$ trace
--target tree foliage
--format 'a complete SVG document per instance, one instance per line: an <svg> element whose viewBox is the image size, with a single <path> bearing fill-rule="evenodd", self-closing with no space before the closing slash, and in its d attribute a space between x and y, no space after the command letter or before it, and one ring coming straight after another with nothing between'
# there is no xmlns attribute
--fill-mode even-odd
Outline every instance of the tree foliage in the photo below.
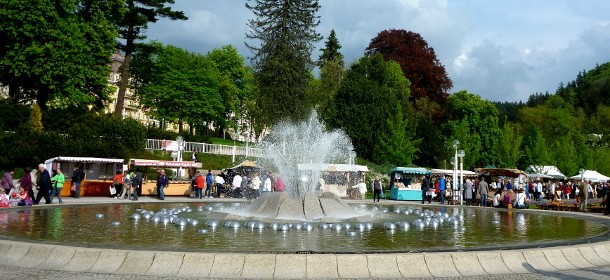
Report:
<svg viewBox="0 0 610 280"><path fill-rule="evenodd" d="M167 18L173 20L186 20L189 18L181 11L176 11L172 10L169 4L174 4L175 0L123 0L125 13L117 22L119 35L122 40L118 41L119 48L123 51L125 56L121 70L121 76L115 111L115 116L121 118L123 113L125 93L129 83L130 73L130 67L132 55L136 49L138 40L145 39L144 31L148 28L148 24L157 22L159 18Z"/></svg>
<svg viewBox="0 0 610 280"><path fill-rule="evenodd" d="M0 2L0 58L0 85L8 86L10 99L15 103L28 103L34 100L44 111L49 103L59 106L77 105L82 106L92 105L99 109L108 98L110 91L107 84L107 77L109 70L110 57L113 52L117 33L114 20L123 13L121 0L97 1L86 0L78 1L59 0L55 1L44 1L40 0L28 1L9 0Z"/></svg>
<svg viewBox="0 0 610 280"><path fill-rule="evenodd" d="M321 39L320 35L314 30L319 23L317 12L320 7L317 0L288 1L280 0L250 0L246 2L246 7L252 11L255 17L247 23L251 30L246 35L248 39L257 41L261 43L246 43L246 46L253 52L252 64L256 73L256 79L259 91L256 101L257 113L256 119L264 126L269 127L278 121L285 118L296 120L304 119L310 111L307 95L309 83L312 77L310 73L313 66L311 55L313 44Z"/></svg>
<svg viewBox="0 0 610 280"><path fill-rule="evenodd" d="M445 104L448 97L448 92L452 86L452 82L446 72L444 67L437 58L433 48L429 46L420 34L404 30L391 29L382 31L374 38L371 41L365 52L368 55L379 53L383 55L384 59L398 62L405 76L411 83L411 99L418 99L427 97L431 100L438 103L442 106Z"/></svg>
<svg viewBox="0 0 610 280"><path fill-rule="evenodd" d="M394 62L384 62L380 54L368 57L363 57L346 71L345 77L335 98L333 115L324 117L330 126L344 130L351 139L358 156L376 163L389 163L397 165L407 165L411 163L416 151L416 143L413 139L412 130L409 130L409 122L407 117L411 114L409 99L409 81L405 79L399 66Z"/></svg>
<svg viewBox="0 0 610 280"><path fill-rule="evenodd" d="M321 54L318 60L318 65L321 69L328 63L332 61L336 62L340 62L342 68L343 66L343 60L344 58L340 51L341 47L335 32L333 28L330 33L329 36L325 42L325 47L321 49Z"/></svg>

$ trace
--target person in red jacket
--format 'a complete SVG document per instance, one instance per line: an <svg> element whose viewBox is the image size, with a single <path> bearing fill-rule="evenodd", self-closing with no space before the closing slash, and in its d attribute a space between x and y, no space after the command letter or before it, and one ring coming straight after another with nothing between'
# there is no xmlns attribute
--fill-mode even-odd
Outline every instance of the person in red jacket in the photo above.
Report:
<svg viewBox="0 0 610 280"><path fill-rule="evenodd" d="M204 184L204 179L200 172L198 171L196 174L196 191L195 198L203 199L202 191L204 187L205 183Z"/></svg>

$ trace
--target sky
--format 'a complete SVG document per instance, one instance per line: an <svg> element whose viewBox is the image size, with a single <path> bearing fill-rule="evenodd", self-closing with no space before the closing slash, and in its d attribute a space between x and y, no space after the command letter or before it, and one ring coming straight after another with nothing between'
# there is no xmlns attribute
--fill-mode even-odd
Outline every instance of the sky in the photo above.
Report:
<svg viewBox="0 0 610 280"><path fill-rule="evenodd" d="M555 92L560 83L566 83L575 79L579 71L587 71L599 64L610 62L610 1L603 0L320 0L319 25L316 30L325 38L315 45L312 59L316 60L331 30L335 30L347 66L361 57L369 43L379 32L389 29L402 29L420 34L434 50L453 82L451 93L464 90L492 101L527 101L528 97L535 93ZM233 45L248 62L252 54L245 46L248 20L253 19L255 15L245 7L245 0L175 0L174 9L184 11L189 21L174 21L163 19L150 25L146 34L149 39L205 54L214 49L227 45Z"/></svg>

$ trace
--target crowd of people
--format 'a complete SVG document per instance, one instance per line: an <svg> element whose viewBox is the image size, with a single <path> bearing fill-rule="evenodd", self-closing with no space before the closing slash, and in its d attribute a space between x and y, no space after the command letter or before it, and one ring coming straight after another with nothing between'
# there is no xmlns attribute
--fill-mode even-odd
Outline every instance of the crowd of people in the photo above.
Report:
<svg viewBox="0 0 610 280"><path fill-rule="evenodd" d="M223 192L227 198L228 197L241 198L239 197L258 198L263 192L279 192L284 191L284 184L280 177L274 177L269 173L251 172L252 173L228 171L226 174L223 170L215 175L209 169L205 175L201 171L197 171L191 179L191 190L194 194L194 198L201 199L206 198L221 197Z"/></svg>

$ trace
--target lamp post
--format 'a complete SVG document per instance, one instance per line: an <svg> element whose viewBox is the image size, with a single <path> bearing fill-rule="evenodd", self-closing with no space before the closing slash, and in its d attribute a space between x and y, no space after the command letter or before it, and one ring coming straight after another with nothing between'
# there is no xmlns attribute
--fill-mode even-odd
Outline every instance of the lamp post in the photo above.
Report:
<svg viewBox="0 0 610 280"><path fill-rule="evenodd" d="M457 188L457 179L456 181L457 174L458 152L458 150L457 150L460 143L458 140L454 140L453 143L452 143L455 150L454 160L453 173L452 182L453 180L453 190L455 191Z"/></svg>
<svg viewBox="0 0 610 280"><path fill-rule="evenodd" d="M180 162L182 162L182 153L183 145L184 141L182 136L177 136L176 141L178 145L177 157L177 161ZM178 178L182 179L182 168L183 167L179 166L178 173Z"/></svg>
<svg viewBox="0 0 610 280"><path fill-rule="evenodd" d="M580 176L581 174L580 178L581 182L583 182L583 178L585 171L582 167L579 171Z"/></svg>
<svg viewBox="0 0 610 280"><path fill-rule="evenodd" d="M463 179L463 159L465 155L465 151L463 150L459 150L457 153L458 158L459 156L460 162L460 182L459 189L460 205L462 205L463 201L463 185L464 187Z"/></svg>

